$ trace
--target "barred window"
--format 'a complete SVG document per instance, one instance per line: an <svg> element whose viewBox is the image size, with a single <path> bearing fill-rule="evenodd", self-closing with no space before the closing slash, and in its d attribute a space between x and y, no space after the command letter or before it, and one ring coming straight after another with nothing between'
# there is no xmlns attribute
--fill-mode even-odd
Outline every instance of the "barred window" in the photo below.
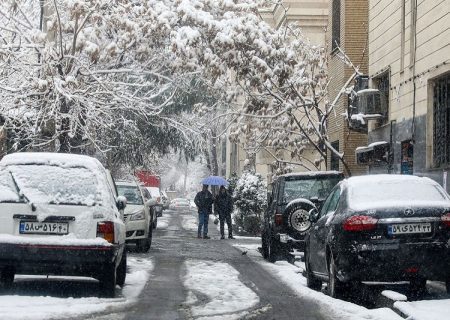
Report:
<svg viewBox="0 0 450 320"><path fill-rule="evenodd" d="M440 167L450 164L450 74L436 80L434 84L433 97L433 157L435 166Z"/></svg>
<svg viewBox="0 0 450 320"><path fill-rule="evenodd" d="M339 170L339 158L336 154L332 153L331 152L330 166L330 170L340 171ZM339 140L332 142L331 145L335 150L339 152Z"/></svg>

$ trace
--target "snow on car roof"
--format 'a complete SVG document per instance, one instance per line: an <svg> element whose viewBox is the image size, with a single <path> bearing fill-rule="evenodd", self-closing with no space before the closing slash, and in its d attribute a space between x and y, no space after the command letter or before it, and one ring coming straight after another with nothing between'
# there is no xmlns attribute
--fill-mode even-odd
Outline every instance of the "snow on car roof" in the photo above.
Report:
<svg viewBox="0 0 450 320"><path fill-rule="evenodd" d="M371 208L425 206L430 207L439 206L450 206L450 198L443 188L436 182L428 178L409 175L397 175L381 174L379 175L371 175L352 177L345 180L344 183L349 187L348 198L350 207L355 210L365 210Z"/></svg>
<svg viewBox="0 0 450 320"><path fill-rule="evenodd" d="M5 166L12 165L38 164L47 165L55 165L63 167L78 167L82 166L87 168L97 170L101 167L101 163L96 159L88 156L75 154L54 153L38 152L19 152L10 154L4 156L0 162L0 164Z"/></svg>
<svg viewBox="0 0 450 320"><path fill-rule="evenodd" d="M116 185L119 186L119 185L122 186L129 186L136 187L139 185L135 182L129 181L115 181Z"/></svg>
<svg viewBox="0 0 450 320"><path fill-rule="evenodd" d="M304 172L301 172L289 173L278 176L281 177L289 177L306 176L310 176L329 175L342 175L342 172L336 171L308 171Z"/></svg>

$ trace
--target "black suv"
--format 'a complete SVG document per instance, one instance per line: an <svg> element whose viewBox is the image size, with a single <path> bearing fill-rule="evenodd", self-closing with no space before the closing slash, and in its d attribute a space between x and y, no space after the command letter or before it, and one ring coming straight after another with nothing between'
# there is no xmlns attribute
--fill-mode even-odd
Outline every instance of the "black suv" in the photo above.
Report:
<svg viewBox="0 0 450 320"><path fill-rule="evenodd" d="M342 173L334 171L328 171L326 172L309 172L286 174L278 177L272 184L272 192L268 198L268 208L264 217L264 224L261 236L262 238L262 249L263 257L272 262L278 259L286 258L288 253L293 249L304 250L304 238L311 225L309 217L309 212L313 209L318 210L325 199L336 184L345 178Z"/></svg>

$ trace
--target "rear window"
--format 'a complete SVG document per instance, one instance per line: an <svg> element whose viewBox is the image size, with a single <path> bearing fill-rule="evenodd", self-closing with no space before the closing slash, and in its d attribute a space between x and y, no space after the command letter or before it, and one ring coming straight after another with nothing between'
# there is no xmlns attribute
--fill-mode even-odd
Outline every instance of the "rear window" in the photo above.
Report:
<svg viewBox="0 0 450 320"><path fill-rule="evenodd" d="M407 181L377 181L376 183L364 182L353 184L350 189L349 197L352 207L364 207L371 204L378 206L385 204L393 205L397 204L401 205L415 203L429 203L431 204L448 200L446 194L435 184L409 180Z"/></svg>
<svg viewBox="0 0 450 320"><path fill-rule="evenodd" d="M326 198L335 185L342 179L338 177L315 177L310 179L287 179L284 186L283 201L284 203L288 203L293 200L300 198L304 198L309 199L313 197L317 197L322 200Z"/></svg>
<svg viewBox="0 0 450 320"><path fill-rule="evenodd" d="M101 203L102 195L97 179L91 170L84 167L64 167L48 165L10 165L0 171L0 202L23 202L25 198L34 203L60 204L75 205L93 205Z"/></svg>
<svg viewBox="0 0 450 320"><path fill-rule="evenodd" d="M143 200L138 186L131 186L117 185L118 192L119 196L123 196L126 197L127 201L128 204L137 205L141 205L143 204Z"/></svg>

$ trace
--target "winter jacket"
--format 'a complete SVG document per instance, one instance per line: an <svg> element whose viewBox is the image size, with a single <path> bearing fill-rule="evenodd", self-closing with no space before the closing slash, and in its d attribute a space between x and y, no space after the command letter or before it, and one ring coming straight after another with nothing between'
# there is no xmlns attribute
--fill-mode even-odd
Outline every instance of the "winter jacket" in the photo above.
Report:
<svg viewBox="0 0 450 320"><path fill-rule="evenodd" d="M225 216L230 214L233 210L233 202L231 197L228 193L222 194L219 193L216 197L215 202L215 207L216 211L219 215L220 216Z"/></svg>
<svg viewBox="0 0 450 320"><path fill-rule="evenodd" d="M198 213L205 212L208 214L212 214L212 205L214 201L213 197L211 192L207 190L205 191L201 190L203 191L198 192L194 200L195 203L198 208Z"/></svg>

